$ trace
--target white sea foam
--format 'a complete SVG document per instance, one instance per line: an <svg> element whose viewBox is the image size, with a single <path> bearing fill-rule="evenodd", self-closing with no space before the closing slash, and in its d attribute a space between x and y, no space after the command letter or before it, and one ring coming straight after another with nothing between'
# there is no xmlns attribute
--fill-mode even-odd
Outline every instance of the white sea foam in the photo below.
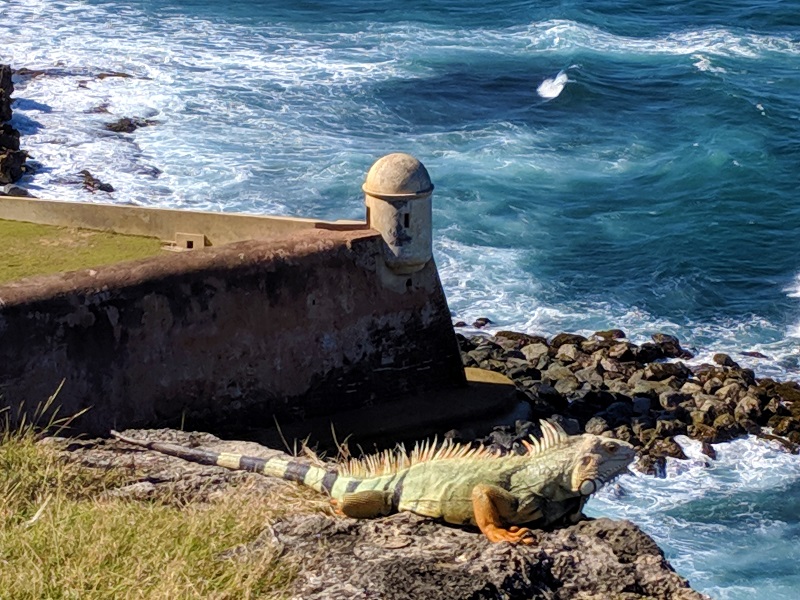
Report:
<svg viewBox="0 0 800 600"><path fill-rule="evenodd" d="M791 581L777 581L766 569L757 575L765 579L755 584L745 572L738 576L719 576L722 572L735 574L735 563L741 563L743 569L753 569L755 564L790 564L800 558L800 551L785 542L787 531L798 528L798 516L791 506L781 507L775 497L779 490L796 489L800 479L800 457L788 453L778 444L750 437L714 446L718 459L712 460L702 454L699 443L679 435L677 439L689 458L685 461L668 459L666 477L662 479L637 474L624 477L599 493L588 503L587 514L630 519L655 538L679 572L689 575L693 586L702 588L714 597L741 600L753 598L794 598Z"/></svg>
<svg viewBox="0 0 800 600"><path fill-rule="evenodd" d="M70 1L16 0L4 3L3 59L17 66L50 70L54 75L18 82L18 95L28 101L18 104L15 123L26 135L26 147L43 168L31 186L36 194L76 200L95 200L190 207L215 210L242 210L330 216L324 190L341 187L341 165L348 178L362 171L376 149L375 139L364 140L343 130L342 115L361 113L375 122L376 139L388 115L347 101L351 91L366 83L429 77L441 56L498 53L526 56L532 53L577 48L606 53L670 53L709 56L741 56L763 52L797 53L798 44L788 38L739 34L717 28L652 39L620 37L573 21L553 21L500 29L435 28L411 23L386 24L369 29L328 33L300 32L286 25L245 26L186 16L164 16L157 20L131 6ZM123 116L148 117L160 123L126 136L108 136L102 124ZM82 168L115 185L115 193L92 195L73 182ZM548 98L555 98L569 81L562 72L538 89ZM620 167L624 162L599 160L592 164L576 164L575 170ZM359 210L355 195L337 216L351 216ZM96 74L119 70L135 77L95 79ZM86 112L105 105L108 115ZM530 156L530 146L521 145L519 156ZM504 156L495 160L511 164L506 146ZM545 167L552 173L566 172L555 165ZM263 185L264 173L270 173L271 185ZM159 169L159 177L141 177L142 173L154 173ZM492 143L509 143L498 134Z"/></svg>
<svg viewBox="0 0 800 600"><path fill-rule="evenodd" d="M562 70L554 77L543 80L537 88L537 92L539 96L545 99L553 99L558 97L561 93L566 85L569 81L567 74Z"/></svg>
<svg viewBox="0 0 800 600"><path fill-rule="evenodd" d="M787 292L788 297L796 298L800 298L800 274L797 274L792 284L783 291Z"/></svg>
<svg viewBox="0 0 800 600"><path fill-rule="evenodd" d="M738 33L722 27L712 27L699 30L690 30L659 37L642 38L614 35L596 27L567 20L554 20L533 24L522 34L530 40L529 48L535 50L557 47L561 50L574 49L583 49L605 54L668 55L708 55L724 57L756 58L767 53L780 53L790 55L800 54L800 44L790 36L776 36L747 33Z"/></svg>

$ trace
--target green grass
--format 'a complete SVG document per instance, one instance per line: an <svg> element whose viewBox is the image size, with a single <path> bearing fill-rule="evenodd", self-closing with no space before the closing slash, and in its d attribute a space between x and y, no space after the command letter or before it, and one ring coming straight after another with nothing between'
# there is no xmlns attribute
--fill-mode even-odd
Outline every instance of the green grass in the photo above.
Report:
<svg viewBox="0 0 800 600"><path fill-rule="evenodd" d="M272 521L288 513L319 510L323 502L310 500L301 487L281 487L284 491L272 493L256 492L246 484L204 501L161 497L153 501L132 501L102 493L142 478L134 469L108 469L88 468L66 460L57 443L41 443L35 427L28 425L13 433L0 434L0 599L28 600L49 599L218 599L285 598L299 566L280 557L269 544L233 558L223 557L226 551L255 540Z"/></svg>
<svg viewBox="0 0 800 600"><path fill-rule="evenodd" d="M161 251L161 242L154 238L124 235L88 230L40 225L24 222L0 220L0 253L4 259L0 263L0 284L29 276L57 273L104 265L156 255Z"/></svg>

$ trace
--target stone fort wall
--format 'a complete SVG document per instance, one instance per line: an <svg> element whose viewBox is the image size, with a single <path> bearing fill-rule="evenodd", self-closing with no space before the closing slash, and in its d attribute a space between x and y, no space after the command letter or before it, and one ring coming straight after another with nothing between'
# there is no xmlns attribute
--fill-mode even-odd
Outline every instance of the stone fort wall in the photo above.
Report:
<svg viewBox="0 0 800 600"><path fill-rule="evenodd" d="M87 221L99 228L146 234L148 225L161 237L173 235L179 227L200 233L201 249L91 269L24 279L0 286L0 406L13 423L27 417L61 385L55 404L63 417L87 411L73 422L73 430L102 436L113 428L179 426L215 431L228 426L268 427L276 416L285 422L386 403L411 395L458 388L467 385L447 304L430 251L430 194L433 187L423 166L409 155L391 155L378 162L368 176L371 223L318 223L306 220L199 216L178 212L15 199L5 204L5 218L74 225ZM383 232L368 228L380 221Z"/></svg>

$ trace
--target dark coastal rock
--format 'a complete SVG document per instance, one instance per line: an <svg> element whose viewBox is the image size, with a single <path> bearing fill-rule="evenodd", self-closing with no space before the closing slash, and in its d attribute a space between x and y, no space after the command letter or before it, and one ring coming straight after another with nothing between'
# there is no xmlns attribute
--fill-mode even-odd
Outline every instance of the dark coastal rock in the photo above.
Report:
<svg viewBox="0 0 800 600"><path fill-rule="evenodd" d="M691 370L682 363L663 363L655 362L647 365L643 371L643 379L654 381L662 381L671 377L675 377L681 380L681 384L691 376Z"/></svg>
<svg viewBox="0 0 800 600"><path fill-rule="evenodd" d="M156 121L136 118L123 117L113 122L105 124L105 129L119 133L131 133L139 128L153 125L158 123Z"/></svg>
<svg viewBox="0 0 800 600"><path fill-rule="evenodd" d="M500 338L514 341L519 348L532 344L539 343L547 345L547 340L545 337L510 331L499 331L495 334L495 338Z"/></svg>
<svg viewBox="0 0 800 600"><path fill-rule="evenodd" d="M677 338L674 336L662 333L656 333L651 336L652 340L660 347L666 357L675 358L689 359L693 358L693 354L687 350L682 348Z"/></svg>
<svg viewBox="0 0 800 600"><path fill-rule="evenodd" d="M0 65L0 184L7 184L17 182L27 170L25 165L28 155L25 151L20 150L20 133L10 125L4 122L11 120L12 116L12 96L14 89L12 78L12 69L7 65Z"/></svg>
<svg viewBox="0 0 800 600"><path fill-rule="evenodd" d="M33 79L45 75L47 72L44 70L38 70L22 67L14 70L14 74L18 76Z"/></svg>
<svg viewBox="0 0 800 600"><path fill-rule="evenodd" d="M563 344L572 344L579 347L582 343L587 341L587 338L581 335L565 333L560 333L553 337L550 343L550 346L555 353Z"/></svg>
<svg viewBox="0 0 800 600"><path fill-rule="evenodd" d="M706 444L723 442L748 434L761 435L761 427L770 426L788 444L790 437L800 439L800 385L793 382L778 382L768 378L757 380L753 371L740 366L727 355L717 354L714 363L689 367L675 358L691 356L672 335L654 334L653 341L638 346L628 341L620 330L611 330L586 337L558 333L549 344L542 336L504 332L502 336L459 337L465 364L503 372L513 380L529 403L533 417L556 419L567 417L577 423L580 429L612 436L632 436L637 445L652 446L655 440L671 439L674 435L687 435ZM649 472L660 473L662 461L649 457L644 468ZM680 457L679 452L659 456Z"/></svg>
<svg viewBox="0 0 800 600"><path fill-rule="evenodd" d="M0 196L27 197L34 197L29 191L19 186L12 184L7 184L0 189Z"/></svg>
<svg viewBox="0 0 800 600"><path fill-rule="evenodd" d="M716 353L712 358L713 361L718 364L727 367L732 367L739 368L739 366L728 354L722 353Z"/></svg>
<svg viewBox="0 0 800 600"><path fill-rule="evenodd" d="M12 69L7 65L0 64L0 122L6 122L11 120L12 116L12 112L11 105L12 101L11 97L13 94L14 88L12 80Z"/></svg>
<svg viewBox="0 0 800 600"><path fill-rule="evenodd" d="M104 102L86 110L83 112L90 114L107 114L110 112L108 107L108 103Z"/></svg>
<svg viewBox="0 0 800 600"><path fill-rule="evenodd" d="M0 149L19 150L20 148L20 133L9 124L5 123L6 124L0 124Z"/></svg>
<svg viewBox="0 0 800 600"><path fill-rule="evenodd" d="M28 155L25 151L19 150L5 150L0 149L0 184L6 184L16 182L22 177L25 172L25 163Z"/></svg>
<svg viewBox="0 0 800 600"><path fill-rule="evenodd" d="M97 80L103 80L107 78L131 78L134 76L127 73L115 71L108 72L102 72L96 75Z"/></svg>
<svg viewBox="0 0 800 600"><path fill-rule="evenodd" d="M114 188L111 184L105 183L95 177L87 170L82 170L79 174L81 175L83 187L88 191L93 193L96 191L113 192Z"/></svg>
<svg viewBox="0 0 800 600"><path fill-rule="evenodd" d="M624 339L627 337L624 331L620 329L609 329L611 330L598 331L593 334L593 337L598 338L605 340L615 340Z"/></svg>
<svg viewBox="0 0 800 600"><path fill-rule="evenodd" d="M489 318L485 317L480 317L474 321L473 326L474 327L478 328L482 328L493 323Z"/></svg>

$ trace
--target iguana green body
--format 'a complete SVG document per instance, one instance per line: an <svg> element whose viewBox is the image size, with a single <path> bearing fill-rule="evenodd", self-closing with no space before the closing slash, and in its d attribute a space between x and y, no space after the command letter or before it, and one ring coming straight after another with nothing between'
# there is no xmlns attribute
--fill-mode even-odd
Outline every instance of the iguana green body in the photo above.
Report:
<svg viewBox="0 0 800 600"><path fill-rule="evenodd" d="M569 436L555 424L541 422L542 438L524 442L526 453L501 455L487 449L447 443L438 448L429 443L418 446L409 454L402 450L385 452L337 465L325 466L280 454L268 459L182 447L173 444L129 438L112 431L114 438L194 462L259 473L298 482L330 496L338 511L350 517L371 518L405 510L459 525L476 525L493 541L526 542L529 530L518 525L545 527L579 515L586 499L603 485L625 471L635 456L634 448L624 441L592 435Z"/></svg>

